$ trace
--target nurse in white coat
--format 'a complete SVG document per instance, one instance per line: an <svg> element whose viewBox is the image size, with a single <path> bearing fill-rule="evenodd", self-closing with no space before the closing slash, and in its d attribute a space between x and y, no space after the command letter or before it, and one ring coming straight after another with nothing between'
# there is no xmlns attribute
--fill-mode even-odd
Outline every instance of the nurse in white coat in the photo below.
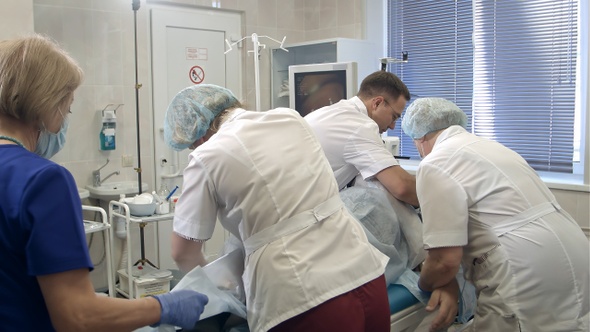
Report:
<svg viewBox="0 0 590 332"><path fill-rule="evenodd" d="M184 172L183 190L176 207L173 225L172 253L179 267L185 271L207 263L202 254L202 244L212 236L218 218L222 226L244 243L246 257L243 278L246 295L247 319L251 331L330 331L389 331L389 308L383 272L388 258L370 245L361 226L343 206L333 174L320 146L308 125L295 110L285 109L256 112L244 110L229 90L213 85L198 85L181 90L171 102L165 117L165 140L174 149L195 148L189 157L189 164Z"/></svg>
<svg viewBox="0 0 590 332"><path fill-rule="evenodd" d="M589 309L589 242L578 225L559 205L549 190L523 158L513 151L496 142L478 137L466 131L466 116L453 102L439 98L421 98L413 102L408 108L402 122L403 131L413 139L423 159L417 171L417 192L424 222L423 237L428 253L418 285L427 292L453 280L461 261L467 278L475 284L478 298L475 317L470 329L476 331L588 331Z"/></svg>

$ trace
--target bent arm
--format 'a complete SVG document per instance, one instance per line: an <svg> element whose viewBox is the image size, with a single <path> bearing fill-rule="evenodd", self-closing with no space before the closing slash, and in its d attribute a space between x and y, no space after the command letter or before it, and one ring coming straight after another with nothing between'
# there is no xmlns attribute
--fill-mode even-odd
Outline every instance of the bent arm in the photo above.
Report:
<svg viewBox="0 0 590 332"><path fill-rule="evenodd" d="M399 200L410 204L416 207L420 205L419 204L416 192L416 178L403 169L400 165L395 165L387 168L376 174L377 179L393 196Z"/></svg>
<svg viewBox="0 0 590 332"><path fill-rule="evenodd" d="M459 246L455 247L448 247L432 248L427 251L427 256L420 274L419 285L422 290L429 291L442 287L454 281L460 265L463 253L463 248Z"/></svg>
<svg viewBox="0 0 590 332"><path fill-rule="evenodd" d="M188 272L197 266L205 266L207 262L202 252L202 242L190 240L182 237L173 232L171 241L172 251L172 257L182 272Z"/></svg>
<svg viewBox="0 0 590 332"><path fill-rule="evenodd" d="M96 296L87 269L79 269L59 273L39 276L37 277L53 326L58 331L129 331L159 322L161 310L159 303L155 298L149 297L133 300Z"/></svg>

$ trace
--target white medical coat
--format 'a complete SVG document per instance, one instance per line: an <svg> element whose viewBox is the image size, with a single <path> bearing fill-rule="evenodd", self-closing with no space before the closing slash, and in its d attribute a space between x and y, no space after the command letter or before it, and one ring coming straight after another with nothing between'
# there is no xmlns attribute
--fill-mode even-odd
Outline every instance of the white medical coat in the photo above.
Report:
<svg viewBox="0 0 590 332"><path fill-rule="evenodd" d="M203 240L211 238L218 217L223 227L243 241L277 223L310 209L338 194L338 187L320 146L310 128L297 112L289 109L278 109L265 112L254 112L237 109L209 140L191 153L184 174L183 191L175 210L174 231L183 237ZM247 301L247 318L251 331L265 331L334 297L356 288L382 275L388 258L370 245L360 224L343 207L326 219L276 240L253 252L246 260L243 278Z"/></svg>
<svg viewBox="0 0 590 332"><path fill-rule="evenodd" d="M472 135L459 126L452 126L439 135L431 153L422 160L417 171L417 192L420 203L424 225L424 241L426 248L453 246L464 246L463 261L466 278L472 280L477 290L478 302L472 330L477 331L588 331L589 291L589 242L578 225L565 211L561 210L554 197L532 168L516 153L498 143Z"/></svg>
<svg viewBox="0 0 590 332"><path fill-rule="evenodd" d="M400 165L397 161L385 147L376 122L369 117L365 105L357 96L347 100L342 100L335 104L321 108L305 116L305 120L309 123L321 144L338 183L339 189L343 188L360 173L364 180L372 178L381 171L391 166Z"/></svg>

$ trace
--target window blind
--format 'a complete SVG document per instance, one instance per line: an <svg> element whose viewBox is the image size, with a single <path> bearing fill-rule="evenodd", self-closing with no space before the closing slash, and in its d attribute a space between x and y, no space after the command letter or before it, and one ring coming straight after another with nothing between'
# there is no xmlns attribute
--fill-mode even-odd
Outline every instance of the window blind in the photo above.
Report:
<svg viewBox="0 0 590 332"><path fill-rule="evenodd" d="M408 105L416 98L431 96L446 98L456 103L467 115L470 123L471 116L473 88L472 9L471 1L428 1L401 0L397 1L389 1L388 40L388 56L400 58L402 50L408 52L408 62L400 64L389 64L387 69L400 77L409 88L412 98ZM418 159L419 155L411 139L401 131L401 120L397 121L395 130L389 130L388 135L400 137L400 155Z"/></svg>
<svg viewBox="0 0 590 332"><path fill-rule="evenodd" d="M389 70L400 76L414 95L443 97L454 101L468 116L471 130L477 135L498 141L519 153L537 170L568 173L572 173L574 118L578 0L531 0L525 1L457 0L453 1L389 1L388 33L389 37L389 56L394 57L403 50L409 53L409 63L390 65ZM409 138L397 127L391 135L402 136L401 154L416 157L417 152Z"/></svg>
<svg viewBox="0 0 590 332"><path fill-rule="evenodd" d="M516 151L536 170L568 173L572 172L575 103L577 24L577 2L557 0L500 1L476 0L474 4L474 69L473 128L475 134L493 139Z"/></svg>

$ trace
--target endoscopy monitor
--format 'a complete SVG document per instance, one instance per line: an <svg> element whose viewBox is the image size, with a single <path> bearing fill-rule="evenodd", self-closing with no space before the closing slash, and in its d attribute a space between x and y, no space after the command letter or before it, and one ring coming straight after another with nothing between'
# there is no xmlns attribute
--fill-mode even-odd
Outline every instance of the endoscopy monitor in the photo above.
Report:
<svg viewBox="0 0 590 332"><path fill-rule="evenodd" d="M339 62L335 63L329 63L298 65L293 65L289 66L289 107L296 110L303 116L319 108L336 103L342 99L348 99L356 95L357 91L357 66L356 62Z"/></svg>

